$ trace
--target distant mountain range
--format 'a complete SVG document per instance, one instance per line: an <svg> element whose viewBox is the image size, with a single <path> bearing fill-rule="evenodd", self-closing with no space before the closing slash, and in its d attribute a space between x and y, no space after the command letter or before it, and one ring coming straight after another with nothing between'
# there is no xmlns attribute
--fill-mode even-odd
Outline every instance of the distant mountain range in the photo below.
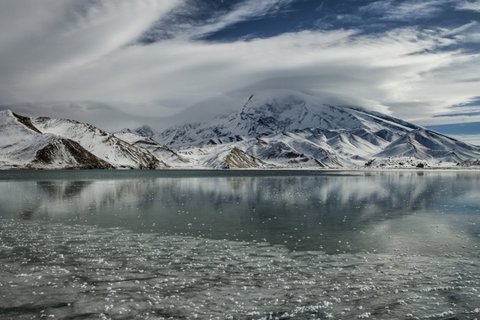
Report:
<svg viewBox="0 0 480 320"><path fill-rule="evenodd" d="M461 165L468 166L480 164L480 147L472 145L390 116L356 107L325 105L315 97L296 92L284 91L268 91L246 97L244 106L238 111L201 123L193 123L173 127L163 131L158 131L146 126L135 129L125 129L115 133L106 132L91 125L72 120L39 117L33 118L18 115L10 111L0 111L0 168L37 168L41 169L74 168L121 168L144 169L179 168L209 168L222 169L245 168L352 168L375 167L449 167Z"/></svg>
<svg viewBox="0 0 480 320"><path fill-rule="evenodd" d="M133 145L118 138L114 134L108 133L90 125L72 120L44 118L32 118L21 116L7 110L8 111L0 111L0 168L43 168L47 169L68 168L83 168L87 169L98 168L106 169L113 168L128 168L151 169L166 167L167 166L145 149Z"/></svg>

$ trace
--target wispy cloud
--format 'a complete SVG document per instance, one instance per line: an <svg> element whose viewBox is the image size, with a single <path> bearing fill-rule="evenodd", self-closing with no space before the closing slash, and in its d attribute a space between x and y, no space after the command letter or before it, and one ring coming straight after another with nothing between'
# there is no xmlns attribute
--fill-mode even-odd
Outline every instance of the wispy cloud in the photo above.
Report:
<svg viewBox="0 0 480 320"><path fill-rule="evenodd" d="M256 0L247 0L240 3L231 10L213 18L201 25L196 25L195 28L188 28L187 34L192 37L198 37L216 32L234 24L244 21L259 19L272 15L278 14L281 11L286 9L294 0L264 0L260 1Z"/></svg>
<svg viewBox="0 0 480 320"><path fill-rule="evenodd" d="M1 70L4 75L10 75L16 78L25 77L27 81L31 80L44 81L61 77L62 73L87 64L103 57L123 47L140 35L160 16L166 13L180 2L176 0L140 0L136 1L118 0L90 1L85 7L81 7L78 1L68 0L47 0L42 2L23 0L17 1L7 1L0 3L0 30L2 30L0 38L0 52ZM0 79L0 84L10 83L9 78L3 75ZM41 79L36 78L41 73Z"/></svg>
<svg viewBox="0 0 480 320"><path fill-rule="evenodd" d="M29 101L37 103L44 101L93 101L112 105L123 114L139 114L154 118L186 110L198 102L212 97L237 95L243 97L256 90L271 89L287 89L305 91L330 99L391 112L404 118L429 118L478 95L480 67L480 55L451 47L462 42L476 25L475 23L455 28L432 28L425 30L413 27L403 27L372 35L355 30L308 31L287 33L268 38L220 43L194 40L190 37L174 37L148 45L136 45L136 39L154 23L169 15L172 9L185 3L173 0L103 0L79 9L77 0L18 0L0 2L0 30L10 30L0 33L0 103ZM243 20L273 14L288 8L290 1L257 1L247 0L236 6L232 11L207 21L195 34L214 32ZM199 107L190 111L186 117L197 119L205 114ZM225 98L229 105L219 106L219 114L236 101Z"/></svg>
<svg viewBox="0 0 480 320"><path fill-rule="evenodd" d="M459 10L469 10L473 11L480 12L480 1L478 0L474 0L472 1L459 1L459 3L457 3L456 8Z"/></svg>
<svg viewBox="0 0 480 320"><path fill-rule="evenodd" d="M466 101L460 104L451 107L454 108L478 108L476 109L480 108L480 96L476 96L478 97L473 97Z"/></svg>
<svg viewBox="0 0 480 320"><path fill-rule="evenodd" d="M410 0L405 1L393 0L382 0L380 1L376 1L360 8L360 12L381 16L382 19L387 20L406 20L427 18L433 16L442 11L442 7L449 1L441 0L426 0L422 1Z"/></svg>

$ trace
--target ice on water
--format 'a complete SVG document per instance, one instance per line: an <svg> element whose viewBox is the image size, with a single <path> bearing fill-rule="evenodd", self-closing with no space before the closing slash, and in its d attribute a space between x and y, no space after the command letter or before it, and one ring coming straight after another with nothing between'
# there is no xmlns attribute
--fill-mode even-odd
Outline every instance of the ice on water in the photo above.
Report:
<svg viewBox="0 0 480 320"><path fill-rule="evenodd" d="M239 319L480 319L480 255L467 257L453 253L442 256L374 254L345 254L331 255L317 251L295 252L278 245L255 242L239 242L131 232L120 228L100 228L93 226L64 225L3 219L0 227L0 319Z"/></svg>

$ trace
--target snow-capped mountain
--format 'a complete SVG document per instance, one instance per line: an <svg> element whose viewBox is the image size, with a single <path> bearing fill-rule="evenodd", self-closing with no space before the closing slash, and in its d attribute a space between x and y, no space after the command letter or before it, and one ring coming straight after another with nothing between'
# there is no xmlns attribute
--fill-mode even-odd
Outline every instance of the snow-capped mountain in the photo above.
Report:
<svg viewBox="0 0 480 320"><path fill-rule="evenodd" d="M118 138L136 147L138 147L149 152L159 160L166 165L170 167L180 167L189 166L190 163L188 159L184 158L168 147L159 143L148 137L143 136L135 131L129 129L125 129L114 134ZM143 134L147 134L146 131L139 131Z"/></svg>
<svg viewBox="0 0 480 320"><path fill-rule="evenodd" d="M164 144L173 147L180 148L232 142L254 137L267 136L284 132L291 132L310 128L315 129L321 129L326 131L355 130L363 129L371 133L386 129L393 133L403 133L408 130L420 128L406 122L373 112L367 112L358 108L332 106L324 104L314 97L301 93L285 91L267 91L249 97L241 110L224 116L218 117L209 122L189 124L168 129L158 134L153 133L151 129L142 128L140 132L148 132L149 136ZM389 141L393 138L385 135L381 137Z"/></svg>
<svg viewBox="0 0 480 320"><path fill-rule="evenodd" d="M120 168L156 169L167 166L146 150L122 140L113 135L88 124L66 119L36 118L21 116L7 110L0 112L0 167L6 168Z"/></svg>
<svg viewBox="0 0 480 320"><path fill-rule="evenodd" d="M174 127L158 133L145 126L136 132L141 135L146 134L150 138L168 146L193 162L196 166L205 167L228 167L225 163L217 163L221 158L231 150L236 150L256 161L258 167L355 167L369 165L403 165L408 162L412 165L419 165L422 161L431 165L453 165L475 158L480 158L480 148L437 133L390 116L356 107L324 105L318 98L301 93L288 91L268 91L246 97L246 103L239 111L215 118L208 122L188 124Z"/></svg>
<svg viewBox="0 0 480 320"><path fill-rule="evenodd" d="M80 144L91 153L113 165L114 167L121 168L155 169L167 166L149 152L142 148L140 148L120 139L113 134L107 132L88 124L72 120L64 119L55 119L43 117L31 118L32 123L40 132L52 134L70 139Z"/></svg>
<svg viewBox="0 0 480 320"><path fill-rule="evenodd" d="M317 98L302 93L287 91L270 91L248 96L239 110L203 123L194 123L177 126L158 132L146 126L133 130L127 129L114 133L109 133L86 123L66 119L36 118L23 117L8 111L0 112L0 167L43 168L128 168L153 169L170 167L177 168L211 168L222 169L245 168L332 168L453 166L460 165L469 166L477 164L480 158L480 148L390 116L356 107L325 105Z"/></svg>
<svg viewBox="0 0 480 320"><path fill-rule="evenodd" d="M32 123L31 118L20 116L9 111L0 111L0 167L5 168L112 168L111 164L101 159L88 151L78 143L72 140L52 134L45 134L38 130Z"/></svg>

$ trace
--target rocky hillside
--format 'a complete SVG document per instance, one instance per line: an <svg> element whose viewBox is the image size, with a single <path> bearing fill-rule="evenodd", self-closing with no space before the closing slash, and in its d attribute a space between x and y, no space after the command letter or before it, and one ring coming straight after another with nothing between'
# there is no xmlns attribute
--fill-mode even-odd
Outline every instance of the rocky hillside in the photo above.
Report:
<svg viewBox="0 0 480 320"><path fill-rule="evenodd" d="M96 156L87 150L78 143L72 140L52 134L44 134L33 125L31 119L26 117L20 116L10 111L0 111L0 127L1 131L0 140L0 167L5 168L43 168L47 169L56 168L81 168L90 169L97 168L101 169L112 168L112 165Z"/></svg>
<svg viewBox="0 0 480 320"><path fill-rule="evenodd" d="M44 169L77 168L89 169L98 168L104 169L111 168L152 169L162 168L168 166L142 147L135 146L91 125L67 119L33 118L18 115L8 110L0 112L0 168L25 168Z"/></svg>
<svg viewBox="0 0 480 320"><path fill-rule="evenodd" d="M42 132L67 138L76 142L81 145L91 153L109 163L116 168L159 169L167 166L154 156L143 148L140 148L120 139L113 134L104 131L91 125L73 120L63 119L56 119L42 117L31 119L32 124Z"/></svg>

